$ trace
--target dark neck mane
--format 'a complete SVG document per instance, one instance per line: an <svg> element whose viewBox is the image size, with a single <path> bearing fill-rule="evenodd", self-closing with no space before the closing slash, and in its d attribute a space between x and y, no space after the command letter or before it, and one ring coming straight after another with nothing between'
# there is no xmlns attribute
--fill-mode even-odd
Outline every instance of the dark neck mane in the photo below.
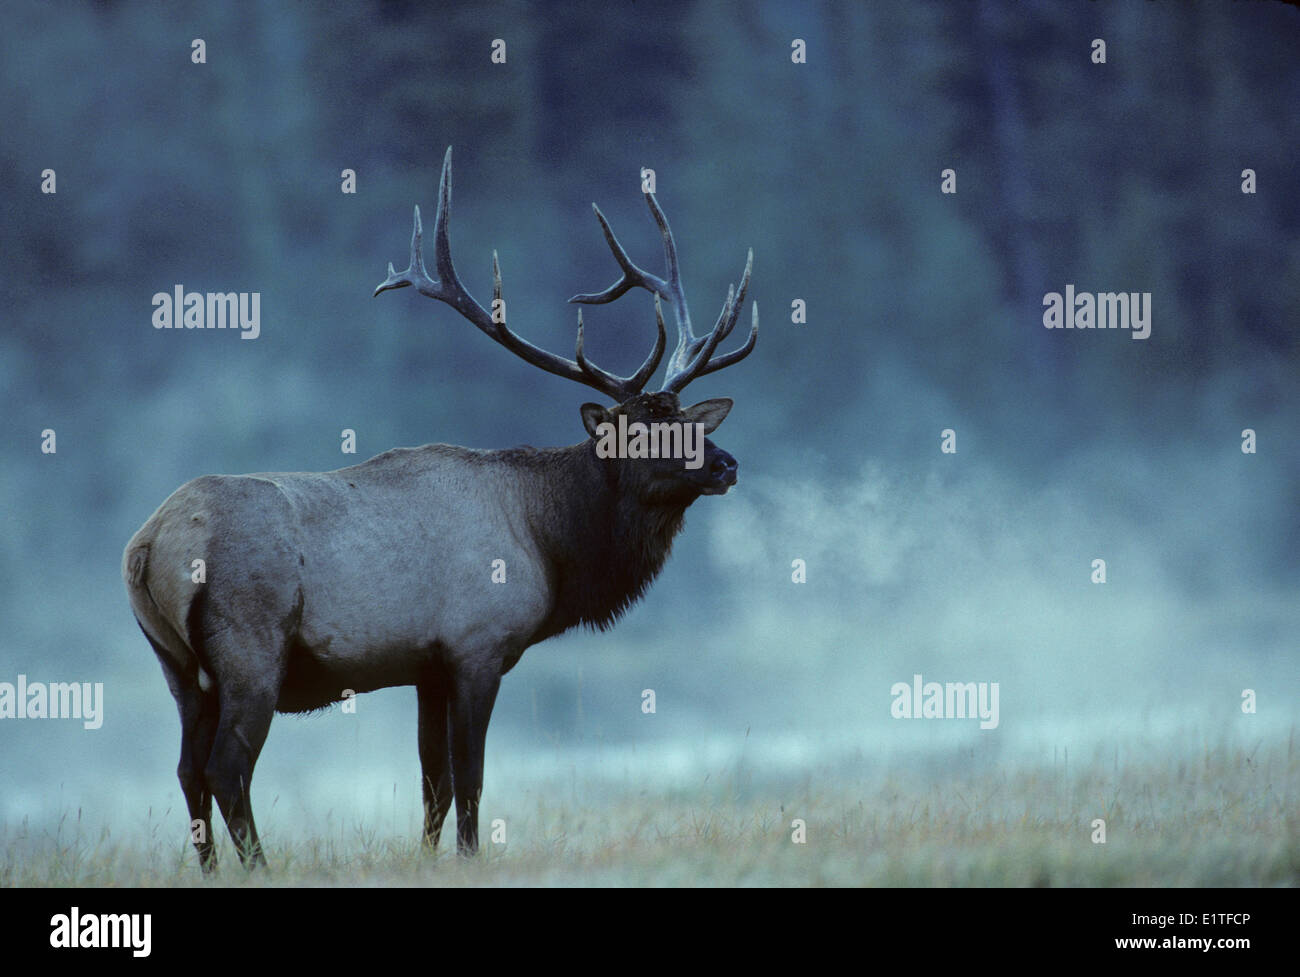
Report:
<svg viewBox="0 0 1300 977"><path fill-rule="evenodd" d="M547 563L556 596L552 612L533 640L541 640L580 624L599 630L610 628L622 613L644 593L661 569L684 522L685 506L645 506L619 484L619 466L605 464L596 458L592 441L567 447L542 449L510 449L511 460L527 475L529 520Z"/></svg>

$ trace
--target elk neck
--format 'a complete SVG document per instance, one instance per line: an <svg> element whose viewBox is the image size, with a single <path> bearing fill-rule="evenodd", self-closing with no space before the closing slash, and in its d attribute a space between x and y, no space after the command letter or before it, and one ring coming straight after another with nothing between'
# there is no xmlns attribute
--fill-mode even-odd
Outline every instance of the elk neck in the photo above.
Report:
<svg viewBox="0 0 1300 977"><path fill-rule="evenodd" d="M597 459L593 440L570 446L520 453L518 460L531 476L527 495L531 527L548 567L555 596L552 611L533 640L541 640L581 624L597 630L607 630L644 592L661 569L682 526L687 503L675 505L648 505L639 499L617 465Z"/></svg>

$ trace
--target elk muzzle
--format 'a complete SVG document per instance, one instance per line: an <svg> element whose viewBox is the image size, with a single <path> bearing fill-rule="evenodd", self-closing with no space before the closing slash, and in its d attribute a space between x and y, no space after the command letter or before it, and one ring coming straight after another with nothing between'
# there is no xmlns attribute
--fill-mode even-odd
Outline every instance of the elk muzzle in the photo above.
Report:
<svg viewBox="0 0 1300 977"><path fill-rule="evenodd" d="M706 448L703 467L692 471L688 470L688 475L697 486L702 495L724 495L737 481L738 462L730 453L718 447L710 440L705 439Z"/></svg>

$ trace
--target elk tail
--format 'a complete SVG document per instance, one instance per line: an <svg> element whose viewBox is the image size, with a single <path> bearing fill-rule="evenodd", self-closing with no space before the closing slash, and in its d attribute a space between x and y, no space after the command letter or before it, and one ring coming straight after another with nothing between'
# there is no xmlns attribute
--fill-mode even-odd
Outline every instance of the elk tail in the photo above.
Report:
<svg viewBox="0 0 1300 977"><path fill-rule="evenodd" d="M153 595L148 582L150 545L147 541L130 546L124 560L123 573L131 594L133 608L138 625L153 648L167 672L189 682L197 681L199 688L206 693L213 688L214 682L192 641L177 633ZM200 614L206 593L205 587L196 593L186 624L193 626L196 615Z"/></svg>
<svg viewBox="0 0 1300 977"><path fill-rule="evenodd" d="M144 584L150 548L148 543L142 543L130 550L127 555L125 576L129 585L133 587L140 587Z"/></svg>

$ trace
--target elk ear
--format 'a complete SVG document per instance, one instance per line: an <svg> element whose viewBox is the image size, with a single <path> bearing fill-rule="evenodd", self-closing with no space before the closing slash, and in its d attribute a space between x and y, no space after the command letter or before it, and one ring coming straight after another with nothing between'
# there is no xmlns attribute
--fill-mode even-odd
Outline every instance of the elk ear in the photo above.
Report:
<svg viewBox="0 0 1300 977"><path fill-rule="evenodd" d="M683 414L689 422L704 424L704 434L712 433L723 421L734 404L730 398L718 398L700 402L683 410Z"/></svg>
<svg viewBox="0 0 1300 977"><path fill-rule="evenodd" d="M600 424L611 422L610 413L605 407L595 403L588 402L581 405L580 410L584 427L590 436L594 438L599 438L598 428Z"/></svg>

